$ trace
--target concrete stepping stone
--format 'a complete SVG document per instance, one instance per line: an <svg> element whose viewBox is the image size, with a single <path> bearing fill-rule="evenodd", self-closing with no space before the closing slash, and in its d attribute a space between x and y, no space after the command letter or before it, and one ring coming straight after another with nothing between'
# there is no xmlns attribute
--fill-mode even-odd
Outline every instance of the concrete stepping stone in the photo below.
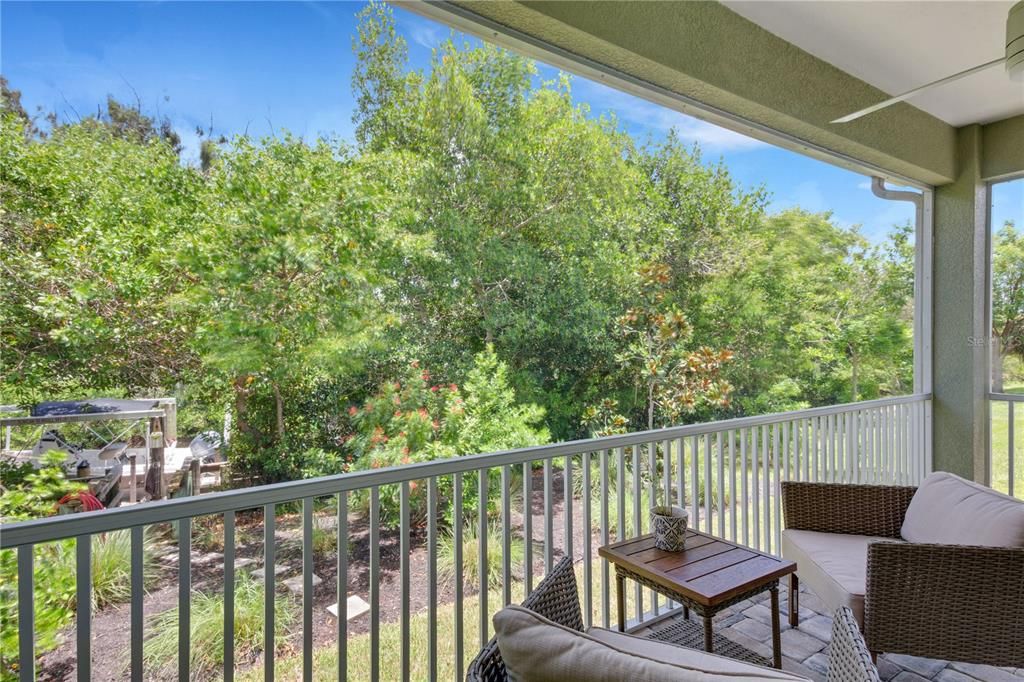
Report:
<svg viewBox="0 0 1024 682"><path fill-rule="evenodd" d="M355 618L363 614L368 612L370 608L369 604L357 595L350 595L347 599L347 620L351 621ZM338 619L338 604L336 603L326 607L330 614Z"/></svg>
<svg viewBox="0 0 1024 682"><path fill-rule="evenodd" d="M301 595L303 588L303 575L300 574L284 581L284 586L291 592L297 595ZM321 578L315 574L312 574L312 584L314 588L323 582Z"/></svg>
<svg viewBox="0 0 1024 682"><path fill-rule="evenodd" d="M274 576L279 577L284 574L289 572L292 569L288 566L278 564L274 566ZM253 577L261 581L265 579L266 572L265 571L265 567L260 567L252 572Z"/></svg>
<svg viewBox="0 0 1024 682"><path fill-rule="evenodd" d="M197 557L193 555L192 562L195 565L204 565L218 561L223 564L223 555L216 552L212 552Z"/></svg>

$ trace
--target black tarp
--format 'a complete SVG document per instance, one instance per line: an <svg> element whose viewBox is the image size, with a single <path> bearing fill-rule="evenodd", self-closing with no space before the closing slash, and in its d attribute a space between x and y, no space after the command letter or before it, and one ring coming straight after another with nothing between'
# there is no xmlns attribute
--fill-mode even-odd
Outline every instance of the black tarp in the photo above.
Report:
<svg viewBox="0 0 1024 682"><path fill-rule="evenodd" d="M153 409L157 407L157 401L118 399L100 398L77 401L51 401L39 403L32 407L30 413L33 417L52 416L64 416L99 413L111 413L137 411Z"/></svg>

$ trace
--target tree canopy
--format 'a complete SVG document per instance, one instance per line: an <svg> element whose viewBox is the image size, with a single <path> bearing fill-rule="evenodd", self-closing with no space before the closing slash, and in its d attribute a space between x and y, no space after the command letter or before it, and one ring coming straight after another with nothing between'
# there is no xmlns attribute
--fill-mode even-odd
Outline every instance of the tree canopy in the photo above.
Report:
<svg viewBox="0 0 1024 682"><path fill-rule="evenodd" d="M826 214L794 209L769 214L764 188L740 186L723 163L710 163L673 133L648 143L637 142L611 114L598 116L574 100L569 76L542 81L534 62L490 45L443 43L426 70L411 69L388 7L374 2L361 12L354 49L355 139L205 138L201 164L182 163L173 130L156 118L110 97L103 115L38 128L6 81L0 134L3 362L0 386L4 403L96 394L173 393L181 398L184 429L218 426L228 409L236 432L231 455L254 475L276 479L335 471L383 451L366 445L376 429L404 431L410 452L456 452L516 445L505 436L531 441L864 399L908 391L912 381L913 234L910 226L894 226L888 238L874 244ZM459 385L465 415L423 404L369 428L365 408L403 379L414 361L431 374L430 385ZM996 281L1009 298L993 301L1006 352L1021 352L1014 290L1021 242L1012 225L997 238ZM478 426L413 447L407 418L421 407L440 425L480 415ZM418 403L402 389L387 399Z"/></svg>

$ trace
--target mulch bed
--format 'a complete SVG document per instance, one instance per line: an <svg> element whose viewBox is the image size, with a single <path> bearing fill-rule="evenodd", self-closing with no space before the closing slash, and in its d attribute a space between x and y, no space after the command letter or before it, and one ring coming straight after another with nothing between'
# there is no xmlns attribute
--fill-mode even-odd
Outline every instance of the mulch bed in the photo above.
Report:
<svg viewBox="0 0 1024 682"><path fill-rule="evenodd" d="M123 604L94 612L92 623L92 680L125 680L129 653L129 604ZM380 579L380 619L382 623L397 622L401 615L400 564L400 533L382 528L379 533ZM324 580L314 590L313 623L315 647L336 643L337 623L326 607L337 602L337 564L334 552L314 557L314 573ZM348 593L369 599L369 530L364 519L351 514L349 522L350 552L348 576ZM301 574L301 514L281 514L277 519L276 565L287 565L291 569L278 580ZM62 645L41 657L37 667L38 679L51 682L75 680L76 671L75 629L73 624L65 631ZM427 577L426 528L415 528L410 535L410 612L414 614L426 610ZM194 532L192 582L194 590L214 592L222 589L223 571L218 560L201 560L210 553L195 546L203 535L217 537L218 526L206 524L206 533ZM177 606L177 566L157 561L161 568L160 578L143 599L146 619ZM236 560L252 558L262 566L262 513L239 513L236 518ZM554 554L562 556L564 538L560 473L555 473L553 484ZM534 472L533 531L535 541L542 538L543 524L542 473ZM578 556L585 544L580 500L575 500L574 547ZM349 636L364 634L369 628L368 614L348 621ZM454 585L443 581L437 587L439 605L450 605L454 597ZM158 540L158 554L177 555L177 546L170 537ZM292 654L301 651L301 618L289 641ZM146 670L146 680L177 679L173 663L165 675ZM535 576L543 572L543 553L534 550ZM467 584L463 591L467 597L477 592ZM238 661L240 668L259 663ZM520 523L520 515L514 513L514 524ZM279 593L279 599L292 597ZM193 528L200 528L198 519Z"/></svg>

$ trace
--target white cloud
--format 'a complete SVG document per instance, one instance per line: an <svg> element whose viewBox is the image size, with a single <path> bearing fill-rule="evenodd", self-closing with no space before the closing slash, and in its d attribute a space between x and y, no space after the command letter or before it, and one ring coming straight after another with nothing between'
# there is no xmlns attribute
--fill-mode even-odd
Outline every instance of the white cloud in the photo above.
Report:
<svg viewBox="0 0 1024 682"><path fill-rule="evenodd" d="M866 180L857 184L857 188L862 190L871 191L871 180Z"/></svg>

